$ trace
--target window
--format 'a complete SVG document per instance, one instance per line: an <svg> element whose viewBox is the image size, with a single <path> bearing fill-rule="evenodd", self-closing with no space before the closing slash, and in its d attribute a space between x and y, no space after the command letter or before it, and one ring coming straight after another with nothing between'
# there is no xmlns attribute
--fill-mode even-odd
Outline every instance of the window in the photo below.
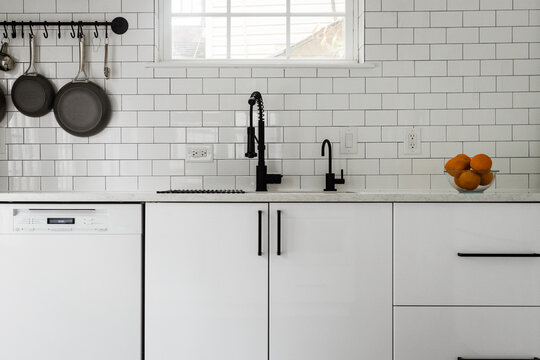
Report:
<svg viewBox="0 0 540 360"><path fill-rule="evenodd" d="M254 64L260 62L267 63L327 61L357 62L361 59L360 52L359 20L361 13L360 0L161 0L161 53L163 60L177 60L202 62L237 62L248 61Z"/></svg>

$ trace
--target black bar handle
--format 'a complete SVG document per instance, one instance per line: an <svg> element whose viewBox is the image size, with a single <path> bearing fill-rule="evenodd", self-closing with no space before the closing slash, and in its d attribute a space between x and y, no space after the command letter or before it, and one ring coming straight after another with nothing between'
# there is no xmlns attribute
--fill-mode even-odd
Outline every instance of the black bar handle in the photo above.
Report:
<svg viewBox="0 0 540 360"><path fill-rule="evenodd" d="M536 253L458 253L456 254L460 257L540 257L540 254Z"/></svg>
<svg viewBox="0 0 540 360"><path fill-rule="evenodd" d="M258 256L262 256L262 212L260 209L258 212Z"/></svg>
<svg viewBox="0 0 540 360"><path fill-rule="evenodd" d="M277 210L277 256L281 256L281 210Z"/></svg>
<svg viewBox="0 0 540 360"><path fill-rule="evenodd" d="M477 358L469 358L457 357L457 360L540 360L538 357L535 357L526 359L522 359L514 358L516 359L504 358L496 359L490 358L492 359L487 358L483 359Z"/></svg>

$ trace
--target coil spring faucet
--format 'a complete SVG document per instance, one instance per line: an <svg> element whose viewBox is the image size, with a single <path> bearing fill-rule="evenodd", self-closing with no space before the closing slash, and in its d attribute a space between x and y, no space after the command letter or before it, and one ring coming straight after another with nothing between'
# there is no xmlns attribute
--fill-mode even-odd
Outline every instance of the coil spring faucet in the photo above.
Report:
<svg viewBox="0 0 540 360"><path fill-rule="evenodd" d="M247 129L247 151L244 155L248 158L254 158L258 156L258 164L256 168L256 191L267 191L267 184L281 184L282 174L268 174L265 162L265 135L264 112L264 106L261 93L255 90L251 95L248 101L250 108L250 121L249 126ZM255 136L255 129L253 125L253 107L256 103L258 106L258 137ZM255 151L255 141L257 141L258 147L257 145L258 154Z"/></svg>

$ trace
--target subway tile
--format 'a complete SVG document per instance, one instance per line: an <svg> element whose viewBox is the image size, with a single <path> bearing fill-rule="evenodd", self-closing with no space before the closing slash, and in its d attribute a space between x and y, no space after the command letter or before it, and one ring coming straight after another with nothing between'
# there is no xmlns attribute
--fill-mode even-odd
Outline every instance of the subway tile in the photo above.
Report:
<svg viewBox="0 0 540 360"><path fill-rule="evenodd" d="M184 175L184 160L152 160L152 175L157 176L165 176Z"/></svg>
<svg viewBox="0 0 540 360"><path fill-rule="evenodd" d="M397 20L397 26L401 28L406 27L416 28L429 27L430 17L429 12L425 11L424 12L420 11L416 11L414 12L399 12Z"/></svg>
<svg viewBox="0 0 540 360"><path fill-rule="evenodd" d="M310 93L332 93L332 78L302 78L300 82L301 92L309 94Z"/></svg>
<svg viewBox="0 0 540 360"><path fill-rule="evenodd" d="M137 151L137 159L141 160L148 159L170 159L170 144L138 144Z"/></svg>
<svg viewBox="0 0 540 360"><path fill-rule="evenodd" d="M78 191L105 191L105 177L73 177L73 190Z"/></svg>
<svg viewBox="0 0 540 360"><path fill-rule="evenodd" d="M220 78L208 78L203 80L203 93L208 94L220 94L235 93L235 80L227 78L224 79Z"/></svg>

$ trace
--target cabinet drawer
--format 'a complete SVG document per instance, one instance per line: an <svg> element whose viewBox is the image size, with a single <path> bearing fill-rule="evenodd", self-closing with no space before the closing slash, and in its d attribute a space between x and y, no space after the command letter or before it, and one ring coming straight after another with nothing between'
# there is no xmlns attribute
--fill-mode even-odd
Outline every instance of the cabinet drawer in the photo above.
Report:
<svg viewBox="0 0 540 360"><path fill-rule="evenodd" d="M518 305L535 306L540 305L540 257L533 257L540 252L540 204L472 204L395 204L394 253L395 305ZM510 257L501 257L505 254Z"/></svg>
<svg viewBox="0 0 540 360"><path fill-rule="evenodd" d="M525 307L396 307L394 311L395 333L394 360L457 360L459 356L464 359L532 359L540 355L540 308Z"/></svg>

